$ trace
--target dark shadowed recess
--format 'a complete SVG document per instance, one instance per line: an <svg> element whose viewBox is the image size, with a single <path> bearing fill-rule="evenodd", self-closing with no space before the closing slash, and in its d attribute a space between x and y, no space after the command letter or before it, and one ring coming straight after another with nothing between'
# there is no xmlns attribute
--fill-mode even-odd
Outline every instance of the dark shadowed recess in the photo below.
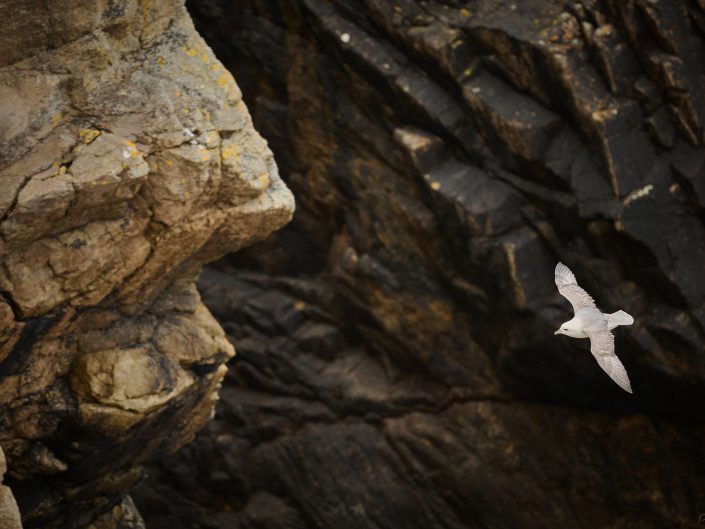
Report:
<svg viewBox="0 0 705 529"><path fill-rule="evenodd" d="M692 0L582 1L194 0L187 3L200 32L238 81L258 131L266 138L298 203L294 221L268 240L217 262L200 279L201 296L239 350L222 390L216 417L191 446L153 466L135 498L150 528L472 528L695 527L705 508L705 351L705 148L705 3ZM563 260L606 312L622 308L636 317L635 325L615 330L617 350L631 377L634 396L621 391L596 365L587 342L552 335L571 310L552 282L556 261Z"/></svg>

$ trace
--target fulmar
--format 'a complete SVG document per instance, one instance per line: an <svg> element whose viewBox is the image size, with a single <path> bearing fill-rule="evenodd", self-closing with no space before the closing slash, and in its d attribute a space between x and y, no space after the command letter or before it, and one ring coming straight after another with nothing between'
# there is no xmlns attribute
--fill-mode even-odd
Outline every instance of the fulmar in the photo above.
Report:
<svg viewBox="0 0 705 529"><path fill-rule="evenodd" d="M614 335L609 331L620 325L631 325L634 321L632 316L621 310L610 314L602 313L597 307L592 297L582 288L578 285L574 275L567 266L560 262L555 267L555 282L561 295L565 297L572 305L574 312L574 317L562 325L553 335L562 334L575 338L590 338L591 344L591 352L602 369L609 375L611 379L627 392L632 393L630 382L624 367L615 353Z"/></svg>

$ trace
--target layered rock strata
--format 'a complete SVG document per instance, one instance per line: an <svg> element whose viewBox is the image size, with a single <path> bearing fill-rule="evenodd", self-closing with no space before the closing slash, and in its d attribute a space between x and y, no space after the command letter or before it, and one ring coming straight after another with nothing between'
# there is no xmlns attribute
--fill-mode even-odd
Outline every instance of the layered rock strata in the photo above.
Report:
<svg viewBox="0 0 705 529"><path fill-rule="evenodd" d="M300 206L293 223L264 245L230 259L202 280L203 297L238 345L240 355L227 379L216 420L191 448L153 468L153 479L140 488L139 502L153 528L180 526L163 512L160 496L186 497L179 519L225 528L387 528L694 527L705 510L705 458L702 402L705 398L705 225L703 221L705 4L692 0L513 0L328 0L194 0L190 5L200 31L239 80L258 127L269 141ZM617 350L630 374L635 396L624 393L601 372L584 342L552 336L571 311L552 283L556 261L567 263L605 311L623 309L636 316L635 326L616 330Z"/></svg>

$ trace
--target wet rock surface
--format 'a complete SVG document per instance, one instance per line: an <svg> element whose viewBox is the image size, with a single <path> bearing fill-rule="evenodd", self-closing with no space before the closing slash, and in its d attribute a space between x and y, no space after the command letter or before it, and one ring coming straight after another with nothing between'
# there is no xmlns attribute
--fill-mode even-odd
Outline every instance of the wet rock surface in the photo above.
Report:
<svg viewBox="0 0 705 529"><path fill-rule="evenodd" d="M200 31L239 81L258 128L268 140L299 205L293 223L265 242L220 263L200 279L203 299L238 345L214 420L190 447L156 465L137 491L149 527L267 528L592 527L694 527L705 510L705 457L702 401L705 397L703 234L703 60L705 17L702 1L450 1L194 0L188 4ZM602 373L583 342L552 336L571 309L553 285L553 268L559 259L568 264L606 312L622 308L636 317L636 325L616 331L617 350L629 372L635 395L625 394ZM181 508L166 515L177 497Z"/></svg>
<svg viewBox="0 0 705 529"><path fill-rule="evenodd" d="M0 38L0 323L0 444L8 460L5 481L15 492L25 528L137 528L145 526L128 492L141 475L141 464L187 444L210 417L233 345L202 303L194 283L202 264L264 237L290 220L294 204L263 139L256 133L236 83L196 32L182 2L135 0L88 2L74 0L58 5L41 2L0 2L0 13L7 24Z"/></svg>

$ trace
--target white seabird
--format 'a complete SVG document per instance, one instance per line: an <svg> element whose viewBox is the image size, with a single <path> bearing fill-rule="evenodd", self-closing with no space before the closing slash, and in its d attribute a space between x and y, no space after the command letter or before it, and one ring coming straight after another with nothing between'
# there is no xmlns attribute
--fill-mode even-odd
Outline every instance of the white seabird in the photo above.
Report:
<svg viewBox="0 0 705 529"><path fill-rule="evenodd" d="M572 319L562 324L553 335L562 334L576 338L590 338L591 344L591 352L602 369L625 391L632 393L630 382L625 369L615 353L614 337L610 330L621 325L631 325L634 320L632 316L621 310L611 314L602 313L596 306L594 301L588 293L578 285L575 277L568 267L559 262L555 269L555 282L561 295L565 297L571 304L575 314Z"/></svg>

